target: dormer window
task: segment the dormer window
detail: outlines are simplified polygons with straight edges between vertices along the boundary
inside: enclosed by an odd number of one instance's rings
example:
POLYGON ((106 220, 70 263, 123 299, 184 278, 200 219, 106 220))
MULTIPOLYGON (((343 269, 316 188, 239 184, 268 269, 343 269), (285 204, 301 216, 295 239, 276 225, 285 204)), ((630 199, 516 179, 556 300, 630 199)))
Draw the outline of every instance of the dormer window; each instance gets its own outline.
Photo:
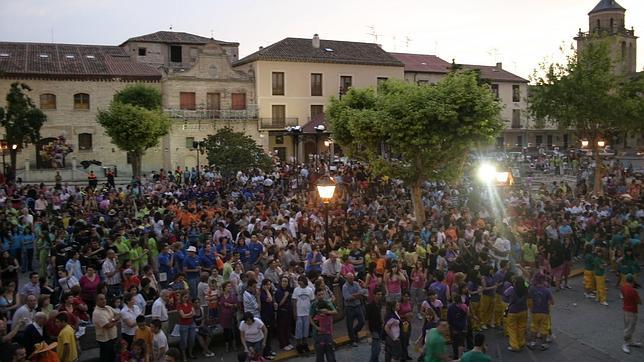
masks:
POLYGON ((146 56, 147 52, 147 49, 144 47, 139 47, 138 50, 138 56, 146 56))

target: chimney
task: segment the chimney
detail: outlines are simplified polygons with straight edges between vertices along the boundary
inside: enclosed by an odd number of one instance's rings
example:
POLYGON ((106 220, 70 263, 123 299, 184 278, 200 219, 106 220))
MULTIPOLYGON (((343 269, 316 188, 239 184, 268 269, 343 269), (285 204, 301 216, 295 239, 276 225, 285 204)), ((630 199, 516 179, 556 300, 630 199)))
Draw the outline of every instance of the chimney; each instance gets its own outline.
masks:
POLYGON ((264 47, 263 46, 259 46, 259 50, 263 50, 264 47))
POLYGON ((318 34, 314 34, 313 38, 312 39, 312 46, 317 49, 320 48, 320 40, 318 34))
POLYGON ((502 70, 502 64, 501 62, 497 62, 495 68, 498 70, 502 70))

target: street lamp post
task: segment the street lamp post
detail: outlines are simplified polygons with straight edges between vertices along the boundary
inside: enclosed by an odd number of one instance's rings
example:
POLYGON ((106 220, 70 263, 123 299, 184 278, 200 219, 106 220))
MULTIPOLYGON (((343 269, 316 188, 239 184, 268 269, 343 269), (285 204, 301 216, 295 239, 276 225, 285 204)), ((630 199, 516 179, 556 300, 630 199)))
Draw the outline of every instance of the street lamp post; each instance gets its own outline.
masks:
POLYGON ((300 126, 290 126, 285 129, 287 133, 293 137, 293 141, 294 157, 295 163, 298 163, 299 160, 298 153, 299 135, 302 133, 302 127, 300 126))
POLYGON ((202 140, 200 141, 193 141, 193 147, 197 152, 197 182, 199 181, 200 177, 200 155, 204 152, 203 148, 204 149, 206 142, 207 141, 202 140))
POLYGON ((316 150, 315 161, 316 167, 317 169, 320 160, 319 143, 319 136, 326 131, 326 127, 323 125, 318 125, 314 127, 315 131, 315 138, 316 150))
POLYGON ((5 155, 7 148, 8 150, 8 145, 6 141, 5 140, 1 140, 0 143, 0 148, 2 152, 2 174, 5 179, 6 179, 6 172, 5 155))
POLYGON ((325 147, 327 147, 327 149, 329 156, 328 167, 330 168, 332 162, 332 158, 331 147, 333 143, 333 140, 329 138, 328 139, 324 141, 325 147))
POLYGON ((318 193, 324 204, 325 222, 325 242, 328 242, 329 238, 329 226, 328 205, 332 199, 335 191, 336 186, 336 182, 327 174, 318 179, 316 186, 318 193))

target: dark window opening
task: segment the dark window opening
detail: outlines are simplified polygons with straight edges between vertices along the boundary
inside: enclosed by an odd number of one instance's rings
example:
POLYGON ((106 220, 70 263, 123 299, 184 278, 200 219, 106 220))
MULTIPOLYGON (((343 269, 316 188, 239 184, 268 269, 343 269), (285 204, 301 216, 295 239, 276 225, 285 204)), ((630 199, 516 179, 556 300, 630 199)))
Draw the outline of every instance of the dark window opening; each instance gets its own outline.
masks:
POLYGON ((147 49, 143 47, 139 47, 141 48, 138 48, 138 55, 141 56, 146 56, 147 50, 147 49))
POLYGON ((182 61, 182 47, 180 46, 171 46, 170 49, 170 61, 172 62, 181 63, 182 61))

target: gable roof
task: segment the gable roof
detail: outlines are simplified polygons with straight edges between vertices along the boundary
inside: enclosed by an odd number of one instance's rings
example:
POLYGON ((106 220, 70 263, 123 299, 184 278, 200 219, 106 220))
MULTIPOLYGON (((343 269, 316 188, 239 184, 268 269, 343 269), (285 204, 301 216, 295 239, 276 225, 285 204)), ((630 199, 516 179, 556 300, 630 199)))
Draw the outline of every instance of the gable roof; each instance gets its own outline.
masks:
POLYGON ((457 64, 464 69, 473 70, 479 71, 481 78, 487 80, 499 81, 528 83, 528 80, 521 77, 496 66, 479 65, 463 64, 457 64))
POLYGON ((106 79, 121 78, 133 80, 161 80, 161 75, 158 70, 145 64, 132 61, 123 49, 117 46, 37 43, 0 42, 0 75, 5 76, 26 76, 63 79, 78 78, 106 79))
POLYGON ((161 43, 184 44, 197 44, 195 45, 205 44, 213 39, 218 44, 222 46, 237 46, 240 44, 236 42, 230 42, 204 37, 197 35, 183 32, 161 31, 157 32, 130 38, 120 45, 122 45, 128 42, 140 42, 161 43))
POLYGON ((449 73, 452 64, 434 55, 415 54, 405 53, 389 53, 403 63, 405 67, 405 71, 416 72, 439 73, 449 73))
POLYGON ((624 8, 615 1, 613 0, 600 0, 600 1, 588 14, 598 13, 598 12, 614 10, 621 11, 626 11, 626 9, 624 8))
MULTIPOLYGON (((431 73, 446 74, 452 70, 453 64, 446 61, 434 55, 430 55, 403 53, 389 53, 405 64, 405 72, 431 73)), ((479 72, 482 79, 498 81, 515 82, 528 82, 528 80, 516 75, 496 66, 477 65, 465 64, 455 64, 463 69, 476 70, 479 72)))
POLYGON ((312 47, 312 39, 300 38, 286 38, 282 40, 247 56, 234 63, 235 66, 261 60, 324 63, 356 64, 357 65, 377 65, 403 67, 402 63, 381 48, 377 44, 345 41, 329 40, 320 39, 320 44, 319 48, 312 47))

